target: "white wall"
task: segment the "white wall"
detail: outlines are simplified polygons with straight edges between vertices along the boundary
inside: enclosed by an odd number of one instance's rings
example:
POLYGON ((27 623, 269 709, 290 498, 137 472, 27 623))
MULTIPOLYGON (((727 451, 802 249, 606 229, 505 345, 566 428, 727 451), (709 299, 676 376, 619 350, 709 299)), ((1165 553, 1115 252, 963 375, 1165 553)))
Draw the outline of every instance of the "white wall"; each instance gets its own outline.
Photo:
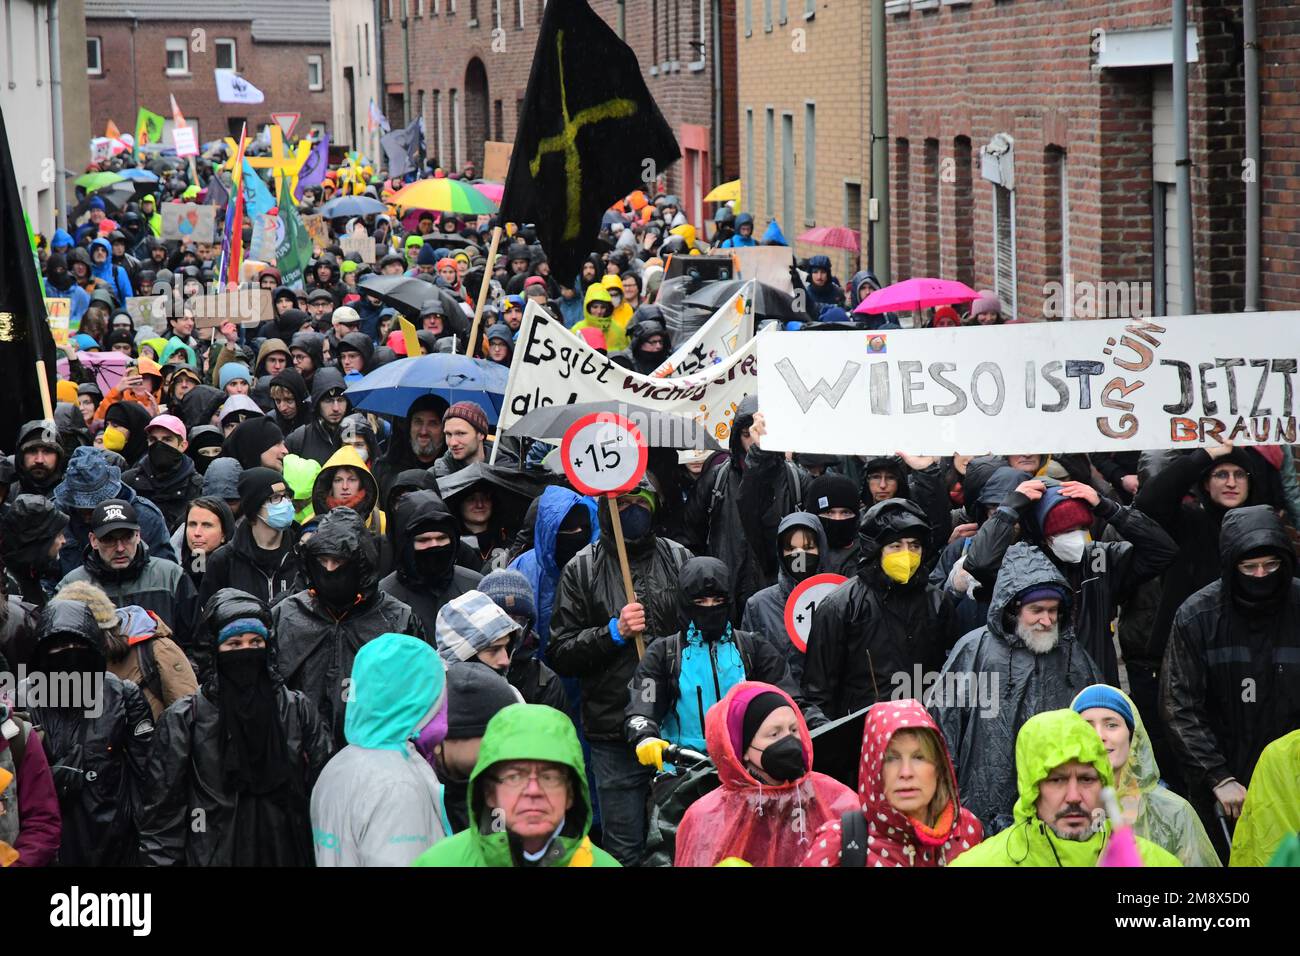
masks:
POLYGON ((379 132, 368 133, 369 104, 372 98, 382 111, 383 105, 376 68, 376 29, 373 19, 373 0, 330 0, 333 115, 331 130, 331 143, 346 143, 373 158, 379 153, 379 132), (352 67, 355 126, 351 125, 348 98, 348 87, 343 76, 345 67, 352 67))
POLYGON ((3 110, 20 194, 33 230, 50 237, 54 229, 54 175, 52 118, 47 14, 48 6, 21 0, 0 0, 0 106, 3 110))

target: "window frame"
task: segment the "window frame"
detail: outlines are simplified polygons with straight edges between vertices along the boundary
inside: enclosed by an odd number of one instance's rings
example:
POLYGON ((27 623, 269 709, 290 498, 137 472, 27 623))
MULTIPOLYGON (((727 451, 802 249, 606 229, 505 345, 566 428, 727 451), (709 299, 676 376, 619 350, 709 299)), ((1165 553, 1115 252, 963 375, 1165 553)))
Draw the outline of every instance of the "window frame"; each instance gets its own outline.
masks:
POLYGON ((103 63, 103 50, 102 37, 98 36, 87 36, 87 76, 104 76, 103 63), (95 51, 95 62, 93 68, 90 62, 89 50, 90 50, 92 43, 95 51))
POLYGON ((218 60, 217 69, 228 69, 234 72, 238 72, 238 65, 237 42, 235 38, 227 37, 214 38, 214 60, 218 60), (219 64, 219 59, 217 55, 217 51, 222 44, 228 44, 231 52, 231 62, 229 66, 224 67, 219 64))
POLYGON ((189 45, 186 37, 166 37, 164 46, 165 54, 164 67, 166 76, 191 76, 188 59, 189 45), (182 68, 172 68, 170 58, 172 53, 178 50, 182 58, 182 68), (179 48, 172 47, 174 43, 179 43, 179 48))
POLYGON ((307 56, 308 80, 308 92, 320 92, 325 89, 323 56, 319 54, 310 54, 307 56), (317 66, 318 76, 317 84, 313 85, 311 79, 311 70, 313 65, 317 66))

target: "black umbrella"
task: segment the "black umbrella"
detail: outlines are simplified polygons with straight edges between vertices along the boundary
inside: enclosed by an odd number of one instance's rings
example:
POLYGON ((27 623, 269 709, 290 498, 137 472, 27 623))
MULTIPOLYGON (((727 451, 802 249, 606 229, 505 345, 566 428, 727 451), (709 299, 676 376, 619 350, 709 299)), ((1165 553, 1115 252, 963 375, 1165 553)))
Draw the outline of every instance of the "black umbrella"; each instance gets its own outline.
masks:
POLYGON ((688 417, 614 401, 595 402, 544 406, 527 414, 505 432, 510 435, 533 438, 558 445, 574 422, 586 415, 599 412, 611 412, 624 416, 638 428, 650 447, 719 451, 724 449, 700 423, 688 417))
MULTIPOLYGON (((775 319, 782 321, 806 321, 807 315, 796 308, 792 296, 766 283, 756 281, 754 295, 754 313, 756 320, 775 319)), ((683 300, 686 306, 716 311, 749 280, 735 279, 709 282, 683 300)))
POLYGON ((490 465, 484 462, 474 462, 464 468, 437 479, 438 489, 452 514, 459 520, 460 504, 464 496, 479 487, 488 486, 495 498, 494 519, 512 537, 522 525, 529 505, 551 483, 544 474, 532 474, 515 470, 511 467, 490 465))
POLYGON ((377 298, 396 309, 415 323, 425 307, 435 303, 444 304, 440 288, 418 278, 401 275, 369 275, 358 283, 359 290, 377 298))
POLYGON ((857 792, 866 714, 869 708, 863 709, 824 725, 810 732, 814 749, 814 769, 839 781, 857 792))

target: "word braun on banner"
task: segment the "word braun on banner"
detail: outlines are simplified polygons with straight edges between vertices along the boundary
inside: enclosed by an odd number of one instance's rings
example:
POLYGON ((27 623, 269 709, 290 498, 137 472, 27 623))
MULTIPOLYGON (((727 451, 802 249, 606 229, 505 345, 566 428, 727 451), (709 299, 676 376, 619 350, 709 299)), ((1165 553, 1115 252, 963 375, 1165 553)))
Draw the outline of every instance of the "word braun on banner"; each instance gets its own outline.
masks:
POLYGON ((847 454, 889 453, 900 447, 919 454, 1010 454, 1029 448, 1074 452, 1177 448, 1232 442, 1240 445, 1294 443, 1297 439, 1295 389, 1300 340, 1293 332, 1300 312, 1261 312, 1243 314, 866 332, 773 333, 761 336, 760 403, 768 426, 764 446, 783 451, 847 454))
POLYGON ((723 446, 728 442, 731 420, 740 401, 758 388, 756 338, 721 363, 696 376, 684 378, 655 378, 631 372, 590 347, 530 300, 516 342, 516 349, 499 421, 499 430, 504 431, 533 409, 548 405, 606 401, 681 415, 701 423, 723 446))

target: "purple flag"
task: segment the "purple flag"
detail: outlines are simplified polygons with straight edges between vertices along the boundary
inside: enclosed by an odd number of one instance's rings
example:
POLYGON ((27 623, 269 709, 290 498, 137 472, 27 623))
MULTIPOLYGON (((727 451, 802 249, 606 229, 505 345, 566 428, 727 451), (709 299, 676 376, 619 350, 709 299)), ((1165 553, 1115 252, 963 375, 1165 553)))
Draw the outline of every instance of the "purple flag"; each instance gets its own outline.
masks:
POLYGON ((295 198, 300 202, 303 197, 303 190, 308 187, 321 185, 328 168, 328 160, 329 138, 328 134, 323 134, 321 140, 316 143, 304 162, 299 172, 298 181, 295 191, 295 198))

